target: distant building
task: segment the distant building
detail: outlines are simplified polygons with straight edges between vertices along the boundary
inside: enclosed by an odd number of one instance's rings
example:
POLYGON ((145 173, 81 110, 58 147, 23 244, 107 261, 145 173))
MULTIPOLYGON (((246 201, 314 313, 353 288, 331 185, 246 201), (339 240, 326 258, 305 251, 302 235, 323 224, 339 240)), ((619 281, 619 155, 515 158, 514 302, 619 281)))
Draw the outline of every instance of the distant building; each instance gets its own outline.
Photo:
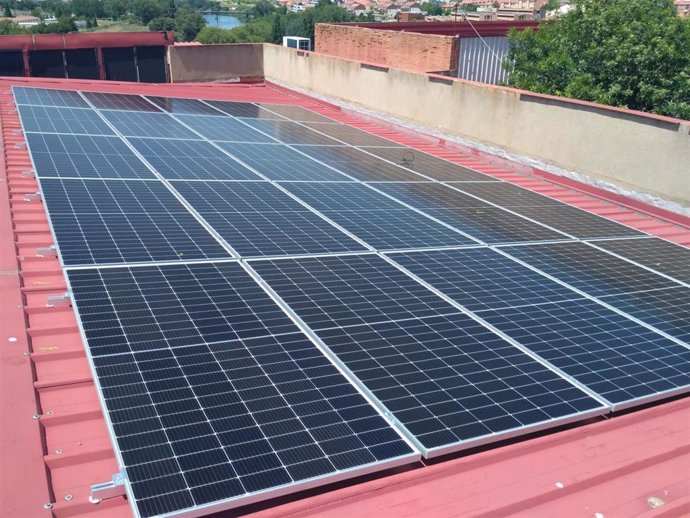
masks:
POLYGON ((690 17, 690 0, 675 0, 674 3, 678 12, 679 16, 684 17, 690 17))
POLYGON ((34 16, 16 16, 11 18, 9 17, 0 17, 0 20, 5 20, 13 22, 22 27, 35 26, 41 24, 41 18, 34 16))

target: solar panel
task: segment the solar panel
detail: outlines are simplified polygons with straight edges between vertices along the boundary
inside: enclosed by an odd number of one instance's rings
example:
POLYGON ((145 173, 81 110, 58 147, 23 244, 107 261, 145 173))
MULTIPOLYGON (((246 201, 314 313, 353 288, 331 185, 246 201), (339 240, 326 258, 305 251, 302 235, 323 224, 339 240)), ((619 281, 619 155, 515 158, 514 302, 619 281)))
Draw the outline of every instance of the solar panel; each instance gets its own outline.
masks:
POLYGON ((307 122, 305 125, 319 132, 353 146, 379 146, 404 147, 393 141, 353 127, 339 123, 307 122))
POLYGON ((377 147, 362 147, 363 150, 376 156, 439 181, 499 181, 489 176, 481 173, 409 147, 403 148, 377 147))
POLYGON ((242 102, 216 101, 207 100, 205 102, 229 115, 237 117, 276 120, 285 120, 285 118, 262 107, 252 103, 242 102))
POLYGON ((340 145, 341 143, 333 139, 294 122, 288 121, 251 119, 242 119, 253 128, 266 134, 283 143, 292 144, 340 145))
POLYGON ((209 513, 344 478, 412 462, 419 457, 305 336, 237 263, 220 263, 69 271, 69 280, 119 452, 127 474, 130 499, 143 518, 171 513, 209 513))
POLYGON ((455 186, 461 190, 479 197, 492 203, 506 207, 533 206, 560 206, 564 204, 559 201, 510 183, 504 182, 482 183, 477 182, 455 186))
POLYGON ((609 401, 622 408, 688 390, 690 386, 690 350, 592 301, 579 300, 559 303, 508 308, 478 312, 481 317, 524 346, 530 349, 609 401))
POLYGON ((114 131, 93 111, 79 108, 50 107, 26 105, 19 105, 18 110, 24 131, 31 132, 107 135, 115 135, 114 131))
POLYGON ((493 208, 492 205, 451 188, 444 184, 434 183, 395 183, 391 182, 380 185, 376 185, 376 188, 410 205, 423 210, 429 209, 452 208, 493 208))
POLYGON ((38 177, 116 178, 154 178, 155 176, 121 139, 114 137, 27 133, 26 140, 38 177))
POLYGON ((424 212, 488 244, 514 243, 519 242, 559 240, 568 239, 565 235, 527 220, 521 218, 502 209, 490 207, 488 208, 458 208, 424 209, 424 212))
POLYGON ((84 92, 83 94, 96 109, 111 110, 138 111, 149 112, 160 112, 161 110, 139 95, 119 94, 96 92, 84 92))
POLYGON ((267 109, 288 119, 301 122, 337 122, 332 119, 300 106, 279 104, 259 104, 258 106, 261 108, 267 109))
POLYGON ((311 157, 359 180, 372 182, 387 181, 428 181, 428 179, 415 173, 390 163, 371 156, 355 148, 342 146, 295 146, 295 148, 311 157))
POLYGON ((286 146, 278 144, 238 144, 218 142, 219 146, 266 177, 271 180, 286 181, 347 181, 348 178, 333 169, 315 161, 304 155, 286 146))
POLYGON ((115 111, 105 110, 100 111, 106 119, 123 135, 127 137, 145 137, 179 139, 199 139, 200 137, 181 124, 169 115, 164 113, 158 113, 125 111, 117 110, 115 111))
POLYGON ((293 259, 251 262, 261 276, 317 334, 330 349, 419 441, 427 457, 501 438, 510 433, 525 433, 532 426, 575 418, 588 411, 602 412, 602 405, 524 353, 456 309, 379 257, 368 256, 293 259))
POLYGON ((514 306, 531 305, 582 299, 581 295, 510 259, 490 249, 484 248, 477 249, 445 250, 389 254, 390 258, 462 305, 472 311, 480 311, 486 309, 497 309, 514 306))
POLYGON ((690 249, 664 240, 655 238, 652 239, 610 240, 596 242, 596 246, 600 247, 662 273, 669 275, 685 283, 690 283, 690 249))
POLYGON ((266 256, 363 251, 364 247, 268 182, 234 182, 230 183, 174 182, 174 186, 183 196, 241 256, 266 256))
POLYGON ((218 258, 228 258, 229 254, 223 248, 170 192, 163 184, 157 181, 87 180, 43 179, 41 183, 44 198, 63 263, 67 265, 77 265, 136 262, 188 260, 218 258))
POLYGON ((555 206, 519 207, 511 207, 511 210, 536 221, 542 222, 558 230, 582 239, 635 236, 643 236, 644 234, 634 229, 577 208, 563 204, 555 206))
POLYGON ((224 116, 224 114, 210 106, 196 99, 175 98, 152 96, 146 96, 147 99, 166 112, 174 114, 187 114, 224 116))
POLYGON ((594 296, 603 296, 679 286, 675 282, 657 274, 582 243, 565 243, 510 247, 502 249, 513 256, 565 282, 594 296))
POLYGON ((434 221, 358 183, 346 182, 342 183, 283 183, 283 187, 377 250, 411 249, 467 245, 475 242, 461 234, 434 221))
POLYGON ((12 89, 16 104, 46 106, 71 107, 75 108, 78 107, 89 108, 88 103, 75 91, 12 86, 12 89))
POLYGON ((206 141, 152 139, 128 138, 130 142, 145 159, 166 179, 205 180, 260 180, 260 177, 206 141))
POLYGON ((686 287, 673 288, 623 294, 601 297, 601 300, 622 311, 633 316, 641 321, 651 325, 684 342, 690 347, 690 289, 686 287))
POLYGON ((254 130, 243 122, 235 118, 192 115, 179 115, 177 118, 208 139, 221 141, 244 142, 250 142, 257 143, 266 142, 275 143, 275 140, 254 130))

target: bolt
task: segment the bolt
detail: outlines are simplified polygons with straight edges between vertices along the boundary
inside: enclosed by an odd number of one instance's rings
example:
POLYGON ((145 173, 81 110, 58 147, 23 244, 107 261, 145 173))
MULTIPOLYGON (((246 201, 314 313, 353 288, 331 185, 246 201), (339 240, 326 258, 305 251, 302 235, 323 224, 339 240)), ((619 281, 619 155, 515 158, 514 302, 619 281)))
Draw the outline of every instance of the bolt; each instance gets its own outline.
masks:
POLYGON ((89 496, 89 502, 95 505, 99 504, 101 501, 101 499, 96 498, 92 496, 89 496))
POLYGON ((8 340, 10 343, 14 343, 18 341, 19 340, 15 337, 9 337, 8 340))
POLYGON ((51 503, 47 503, 45 504, 44 505, 44 509, 49 510, 53 508, 53 504, 51 503))
POLYGON ((53 410, 49 410, 47 413, 47 415, 53 415, 54 411, 53 410))
POLYGON ((31 417, 35 420, 36 420, 40 419, 41 415, 39 414, 35 414, 31 417))
POLYGON ((31 352, 24 352, 23 355, 26 356, 30 356, 31 354, 31 352))
POLYGON ((74 497, 70 494, 64 496, 64 500, 69 501, 71 501, 73 498, 74 497))
POLYGON ((55 452, 58 456, 59 455, 63 453, 63 449, 59 448, 60 449, 56 449, 55 452))

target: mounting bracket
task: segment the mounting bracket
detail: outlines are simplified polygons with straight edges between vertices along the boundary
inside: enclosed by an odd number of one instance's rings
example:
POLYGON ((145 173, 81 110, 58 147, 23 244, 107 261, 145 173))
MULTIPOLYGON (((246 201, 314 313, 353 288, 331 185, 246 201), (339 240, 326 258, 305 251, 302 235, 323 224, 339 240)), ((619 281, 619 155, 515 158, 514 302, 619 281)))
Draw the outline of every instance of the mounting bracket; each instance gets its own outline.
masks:
POLYGON ((51 246, 45 247, 41 247, 37 248, 36 253, 37 257, 57 257, 57 253, 56 246, 53 244, 49 245, 51 246))
POLYGON ((68 307, 71 303, 71 293, 68 291, 60 295, 56 295, 47 297, 47 302, 46 307, 68 307))
POLYGON ((89 501, 94 504, 98 504, 103 500, 121 496, 125 496, 125 483, 127 479, 124 469, 118 473, 112 475, 112 480, 108 482, 91 485, 90 492, 89 501))

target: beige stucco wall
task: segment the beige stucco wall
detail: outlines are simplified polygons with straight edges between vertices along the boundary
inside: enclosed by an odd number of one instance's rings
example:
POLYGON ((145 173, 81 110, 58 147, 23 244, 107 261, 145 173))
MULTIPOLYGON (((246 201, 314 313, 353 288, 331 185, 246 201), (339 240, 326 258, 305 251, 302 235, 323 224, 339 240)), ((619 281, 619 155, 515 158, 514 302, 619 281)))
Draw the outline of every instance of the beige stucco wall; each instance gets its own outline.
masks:
POLYGON ((264 69, 266 78, 359 105, 436 130, 483 143, 609 182, 621 188, 652 195, 690 207, 690 124, 664 123, 651 118, 573 103, 566 100, 552 101, 513 90, 453 80, 432 79, 426 74, 364 67, 357 62, 313 53, 302 53, 279 46, 264 45, 264 69))
POLYGON ((263 44, 229 44, 220 45, 169 46, 169 53, 170 72, 172 82, 199 82, 232 81, 244 79, 261 79, 264 73, 263 60, 263 44))

